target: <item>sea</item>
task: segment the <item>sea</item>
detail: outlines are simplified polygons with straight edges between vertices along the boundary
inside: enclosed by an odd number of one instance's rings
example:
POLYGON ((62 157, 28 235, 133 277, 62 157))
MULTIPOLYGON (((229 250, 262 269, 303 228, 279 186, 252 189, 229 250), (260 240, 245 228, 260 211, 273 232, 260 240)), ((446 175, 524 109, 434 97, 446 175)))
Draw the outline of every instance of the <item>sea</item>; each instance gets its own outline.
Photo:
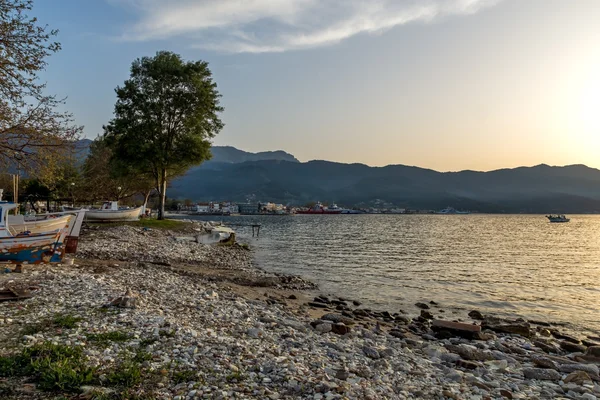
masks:
POLYGON ((266 271, 298 275, 317 283, 321 293, 355 299, 374 310, 416 313, 415 303, 435 301, 450 316, 474 310, 503 317, 539 320, 562 324, 570 329, 599 335, 600 328, 600 215, 572 215, 570 223, 551 223, 542 215, 380 215, 366 214, 362 215, 326 215, 199 217, 193 218, 219 220, 235 228, 240 242, 248 243, 254 251, 255 264, 266 271), (251 224, 261 224, 260 236, 252 236, 251 224))

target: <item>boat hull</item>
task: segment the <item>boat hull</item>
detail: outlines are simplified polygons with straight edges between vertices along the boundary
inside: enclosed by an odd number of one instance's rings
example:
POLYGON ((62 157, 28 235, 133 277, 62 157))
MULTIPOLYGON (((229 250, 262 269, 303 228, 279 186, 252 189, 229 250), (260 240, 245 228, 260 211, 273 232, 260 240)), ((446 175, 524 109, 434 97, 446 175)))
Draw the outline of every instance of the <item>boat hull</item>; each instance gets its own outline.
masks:
POLYGON ((61 262, 64 255, 64 239, 66 235, 65 229, 54 232, 27 236, 5 237, 0 239, 0 262, 6 262, 16 264, 29 264, 52 263, 61 262))
POLYGON ((26 221, 23 223, 11 223, 10 218, 9 219, 9 230, 15 235, 28 231, 32 234, 38 234, 50 232, 63 229, 67 226, 73 217, 71 214, 56 218, 48 218, 43 220, 33 221, 26 221))
POLYGON ((142 208, 142 207, 126 210, 88 210, 85 215, 85 221, 94 222, 118 222, 137 221, 139 218, 142 208))

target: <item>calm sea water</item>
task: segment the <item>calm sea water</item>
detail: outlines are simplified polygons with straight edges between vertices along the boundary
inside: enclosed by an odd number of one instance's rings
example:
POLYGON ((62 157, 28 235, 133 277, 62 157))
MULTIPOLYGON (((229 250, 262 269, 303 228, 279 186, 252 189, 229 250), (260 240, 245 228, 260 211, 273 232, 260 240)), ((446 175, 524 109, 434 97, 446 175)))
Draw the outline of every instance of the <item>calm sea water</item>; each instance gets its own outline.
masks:
POLYGON ((297 215, 298 216, 222 217, 223 222, 235 224, 262 223, 260 237, 252 239, 250 227, 236 227, 241 240, 249 243, 254 249, 257 264, 266 270, 300 275, 317 283, 321 291, 360 300, 374 309, 414 311, 414 302, 434 300, 447 310, 465 310, 476 309, 494 314, 570 323, 574 329, 588 328, 596 332, 600 328, 600 216, 571 216, 571 223, 551 224, 541 215, 345 215, 320 216, 297 215))

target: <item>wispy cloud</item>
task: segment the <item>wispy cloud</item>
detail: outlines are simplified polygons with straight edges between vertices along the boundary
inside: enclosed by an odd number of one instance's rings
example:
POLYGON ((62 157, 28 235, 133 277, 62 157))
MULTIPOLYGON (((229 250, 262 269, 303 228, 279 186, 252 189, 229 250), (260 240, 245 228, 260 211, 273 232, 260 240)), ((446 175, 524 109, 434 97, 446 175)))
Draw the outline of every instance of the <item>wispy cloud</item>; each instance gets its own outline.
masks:
POLYGON ((176 0, 108 0, 113 3, 130 8, 139 20, 122 34, 122 40, 141 41, 167 39, 176 37, 184 39, 193 47, 228 52, 248 52, 252 53, 275 52, 316 47, 334 44, 361 33, 374 34, 405 24, 418 21, 428 22, 444 16, 473 14, 486 7, 492 6, 502 0, 176 0))

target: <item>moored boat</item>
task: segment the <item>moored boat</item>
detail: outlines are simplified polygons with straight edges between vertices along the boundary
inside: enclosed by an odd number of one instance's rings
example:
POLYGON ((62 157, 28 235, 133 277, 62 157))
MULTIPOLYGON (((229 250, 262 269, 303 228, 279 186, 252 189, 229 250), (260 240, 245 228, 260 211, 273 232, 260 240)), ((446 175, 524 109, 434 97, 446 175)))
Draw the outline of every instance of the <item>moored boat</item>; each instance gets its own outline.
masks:
POLYGON ((334 203, 335 208, 330 208, 321 204, 320 202, 317 202, 314 206, 308 209, 304 210, 296 210, 296 214, 316 214, 320 215, 327 214, 340 214, 342 213, 342 209, 338 208, 334 203))
POLYGON ((548 218, 549 222, 554 223, 561 223, 568 222, 571 220, 564 215, 547 215, 546 218, 548 218))
POLYGON ((95 222, 116 222, 137 221, 143 208, 139 207, 131 209, 119 209, 117 201, 115 201, 105 203, 101 209, 91 210, 86 211, 85 218, 86 221, 95 222))

